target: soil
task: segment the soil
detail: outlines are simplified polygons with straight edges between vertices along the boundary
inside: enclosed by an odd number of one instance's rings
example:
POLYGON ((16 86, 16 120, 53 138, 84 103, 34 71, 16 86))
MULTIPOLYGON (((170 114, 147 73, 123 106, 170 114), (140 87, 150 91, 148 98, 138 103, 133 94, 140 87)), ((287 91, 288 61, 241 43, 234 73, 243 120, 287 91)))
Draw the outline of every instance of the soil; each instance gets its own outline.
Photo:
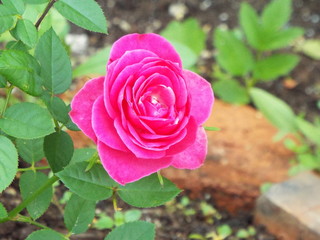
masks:
MULTIPOLYGON (((162 207, 143 210, 142 219, 155 223, 157 227, 157 240, 186 240, 191 233, 198 233, 204 235, 211 232, 220 224, 227 223, 233 228, 234 232, 238 229, 253 226, 257 229, 257 235, 247 239, 272 240, 277 238, 269 234, 263 226, 254 225, 252 213, 254 206, 255 199, 259 196, 261 184, 268 182, 278 182, 287 178, 287 172, 290 166, 289 161, 294 155, 282 146, 281 142, 274 141, 277 130, 266 121, 259 112, 249 106, 233 106, 216 100, 212 116, 206 124, 221 128, 220 132, 208 132, 209 144, 208 155, 205 165, 197 171, 178 170, 171 168, 164 170, 163 174, 185 190, 177 199, 177 204, 172 203, 162 207), (182 196, 187 196, 193 200, 187 207, 195 210, 195 214, 187 216, 183 208, 179 207, 179 202, 182 196), (221 218, 216 215, 206 216, 201 212, 201 202, 206 202, 218 210, 221 218)), ((99 0, 100 4, 104 10, 109 22, 109 36, 87 32, 73 27, 72 32, 77 33, 84 33, 89 36, 90 44, 87 53, 111 43, 123 35, 132 32, 160 32, 174 18, 169 12, 170 6, 179 2, 187 10, 183 18, 196 17, 208 32, 208 50, 212 52, 211 41, 212 30, 221 24, 225 24, 232 28, 237 26, 237 16, 241 0, 183 0, 179 1, 163 0, 143 0, 139 1, 129 0, 99 0)), ((320 63, 302 55, 300 63, 291 75, 296 85, 291 88, 287 88, 283 78, 271 83, 260 85, 285 100, 293 107, 296 113, 305 112, 310 119, 319 114, 319 110, 316 105, 320 98, 320 63)), ((320 6, 317 0, 293 0, 294 8, 291 24, 306 28, 306 38, 320 38, 320 6)), ((22 223, 9 222, 0 225, 0 240, 18 240, 23 239, 38 228, 22 223)), ((39 219, 39 222, 65 234, 61 212, 52 203, 47 213, 39 219)), ((14 182, 12 186, 3 192, 0 196, 0 200, 9 211, 21 202, 18 191, 18 183, 14 182)), ((103 239, 109 230, 100 230, 90 229, 87 233, 71 238, 75 239, 96 240, 103 239)), ((211 81, 213 57, 201 59, 202 69, 202 75, 211 81)), ((93 144, 82 133, 72 133, 76 147, 83 147, 93 144)), ((113 213, 112 204, 108 201, 103 201, 98 204, 99 211, 113 213)), ((265 1, 248 0, 256 9, 261 10, 265 1)), ((83 83, 83 79, 77 81, 74 91, 66 94, 65 98, 70 98, 83 83)), ((58 190, 58 197, 66 190, 60 186, 58 190)), ((127 208, 125 204, 120 203, 120 207, 127 208)))

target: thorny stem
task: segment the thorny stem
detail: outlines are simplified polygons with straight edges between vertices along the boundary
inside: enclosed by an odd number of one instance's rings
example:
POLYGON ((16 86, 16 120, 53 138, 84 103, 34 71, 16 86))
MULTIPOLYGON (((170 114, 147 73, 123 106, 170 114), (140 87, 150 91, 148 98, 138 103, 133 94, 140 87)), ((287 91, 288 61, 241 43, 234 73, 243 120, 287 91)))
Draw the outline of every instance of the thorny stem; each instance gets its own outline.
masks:
POLYGON ((3 108, 1 113, 0 118, 2 118, 7 108, 9 101, 9 100, 11 96, 12 91, 14 87, 13 85, 10 85, 8 88, 6 99, 5 104, 3 108))
POLYGON ((44 18, 47 14, 51 8, 57 0, 51 0, 46 7, 43 13, 38 20, 35 25, 36 28, 38 29, 40 25, 44 18))
POLYGON ((7 221, 15 219, 20 212, 30 203, 44 191, 49 187, 53 185, 59 178, 55 175, 50 178, 38 189, 31 195, 27 198, 19 205, 11 211, 9 212, 8 217, 4 218, 0 220, 0 223, 7 222, 7 221))

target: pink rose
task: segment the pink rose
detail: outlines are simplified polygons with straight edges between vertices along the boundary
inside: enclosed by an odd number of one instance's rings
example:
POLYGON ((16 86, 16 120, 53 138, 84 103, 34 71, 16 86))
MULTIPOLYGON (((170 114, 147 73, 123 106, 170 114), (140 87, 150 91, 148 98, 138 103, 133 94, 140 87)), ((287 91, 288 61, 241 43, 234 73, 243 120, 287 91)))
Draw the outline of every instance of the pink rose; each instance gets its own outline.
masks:
POLYGON ((110 53, 106 76, 93 79, 87 82, 81 90, 77 93, 72 102, 70 116, 80 129, 96 143, 102 164, 110 176, 120 184, 124 184, 135 181, 169 166, 186 169, 195 169, 203 164, 207 151, 207 138, 202 124, 210 114, 214 99, 210 84, 200 76, 190 71, 182 69, 181 59, 170 43, 161 36, 154 34, 129 34, 115 42, 110 53))

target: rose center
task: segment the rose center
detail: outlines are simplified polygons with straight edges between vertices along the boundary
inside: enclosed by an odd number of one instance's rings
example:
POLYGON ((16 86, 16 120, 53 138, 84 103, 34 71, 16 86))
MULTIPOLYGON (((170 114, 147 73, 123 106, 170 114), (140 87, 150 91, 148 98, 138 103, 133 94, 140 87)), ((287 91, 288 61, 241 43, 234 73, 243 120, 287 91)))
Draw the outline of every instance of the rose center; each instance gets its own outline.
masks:
POLYGON ((170 117, 175 101, 175 96, 173 91, 171 87, 169 87, 162 85, 157 85, 159 86, 152 87, 147 90, 141 97, 139 100, 139 105, 144 109, 144 113, 146 116, 159 117, 170 117))

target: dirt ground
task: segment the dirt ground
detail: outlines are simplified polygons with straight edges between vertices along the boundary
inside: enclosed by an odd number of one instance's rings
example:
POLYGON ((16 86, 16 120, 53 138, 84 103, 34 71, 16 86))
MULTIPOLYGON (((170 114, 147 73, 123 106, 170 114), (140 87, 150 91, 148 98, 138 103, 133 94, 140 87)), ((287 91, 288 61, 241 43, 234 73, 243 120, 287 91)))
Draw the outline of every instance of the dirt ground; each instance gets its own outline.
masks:
MULTIPOLYGON (((266 182, 277 182, 286 179, 289 166, 289 161, 293 155, 278 142, 274 142, 273 138, 277 131, 257 112, 252 107, 244 106, 233 106, 217 101, 212 115, 207 124, 211 126, 221 127, 221 131, 208 133, 209 139, 209 150, 206 164, 200 169, 196 171, 177 170, 170 168, 163 172, 165 176, 177 183, 185 192, 175 201, 179 202, 183 195, 187 196, 193 200, 188 207, 196 211, 195 215, 187 216, 183 210, 169 205, 158 208, 143 210, 143 219, 156 223, 157 229, 157 240, 186 240, 191 233, 205 234, 213 231, 215 227, 223 223, 229 224, 234 230, 255 226, 258 234, 248 239, 267 240, 273 240, 277 238, 270 235, 264 227, 254 225, 252 211, 256 197, 260 194, 260 185, 266 182), (210 216, 214 222, 208 220, 201 211, 201 202, 205 202, 217 208, 221 217, 210 216)), ((186 10, 184 17, 196 17, 202 25, 210 29, 208 35, 208 50, 212 50, 210 46, 212 30, 221 24, 226 24, 231 28, 236 27, 240 0, 183 0, 179 1, 165 0, 99 0, 100 4, 104 10, 109 23, 109 35, 96 34, 72 28, 75 33, 87 33, 90 38, 90 49, 96 49, 111 43, 123 35, 132 32, 160 32, 174 17, 170 10, 173 4, 180 3, 186 10)), ((283 99, 291 105, 296 112, 305 112, 310 119, 319 114, 319 109, 315 106, 320 99, 320 63, 301 55, 301 62, 291 75, 297 85, 293 88, 287 88, 282 79, 261 86, 283 99)), ((293 0, 294 10, 291 24, 305 28, 307 38, 320 38, 320 7, 319 0, 293 0)), ((0 240, 17 240, 24 239, 37 228, 21 223, 8 223, 0 225, 0 240)), ((47 214, 41 217, 40 222, 64 233, 63 219, 56 205, 51 205, 47 214)), ((15 183, 0 196, 0 200, 9 210, 21 202, 17 189, 19 184, 15 183)), ((108 231, 91 230, 84 234, 71 239, 99 240, 104 238, 108 231)), ((211 75, 213 58, 208 58, 203 60, 206 67, 203 74, 208 80, 212 82, 211 75)), ((88 146, 92 143, 83 136, 76 133, 74 138, 78 147, 88 146)), ((99 211, 112 212, 112 204, 108 201, 103 201, 98 204, 99 211)), ((256 9, 261 10, 266 1, 248 0, 256 9)), ((59 188, 60 197, 65 189, 59 188)), ((127 208, 123 203, 120 207, 127 208)))

